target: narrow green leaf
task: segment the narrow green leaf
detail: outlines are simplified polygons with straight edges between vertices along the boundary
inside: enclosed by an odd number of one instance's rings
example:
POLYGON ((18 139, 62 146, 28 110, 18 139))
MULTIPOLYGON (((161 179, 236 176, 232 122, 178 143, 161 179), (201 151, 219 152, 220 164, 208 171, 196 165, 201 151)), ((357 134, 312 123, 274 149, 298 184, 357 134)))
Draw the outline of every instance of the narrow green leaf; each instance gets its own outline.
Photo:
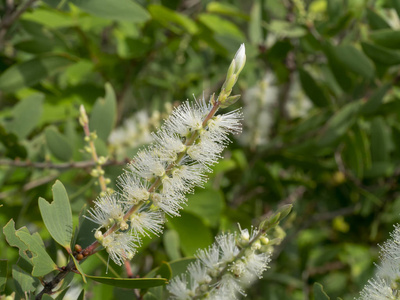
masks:
POLYGON ((230 4, 220 2, 216 1, 211 1, 213 2, 208 3, 206 9, 208 12, 221 14, 229 16, 229 17, 236 16, 249 21, 249 17, 237 6, 230 4))
POLYGON ((163 262, 162 263, 158 268, 156 272, 156 276, 153 277, 159 277, 164 278, 168 280, 170 280, 172 277, 172 270, 168 262, 163 262))
POLYGON ((326 126, 317 142, 318 146, 327 146, 334 142, 346 133, 346 132, 354 123, 360 107, 362 102, 357 101, 348 104, 343 107, 330 118, 326 125, 326 126))
POLYGON ((334 46, 328 43, 327 43, 323 45, 323 50, 328 60, 330 70, 331 70, 337 82, 343 90, 348 91, 350 91, 352 87, 352 80, 348 73, 347 69, 343 66, 342 62, 338 56, 336 49, 336 46, 334 46))
POLYGON ((299 71, 299 77, 301 85, 303 89, 306 94, 314 104, 318 107, 325 107, 329 105, 329 100, 322 89, 317 83, 313 77, 306 71, 305 70, 300 68, 298 71, 299 71))
POLYGON ((8 131, 15 133, 20 139, 24 139, 35 127, 39 121, 43 111, 43 105, 44 95, 42 94, 36 93, 19 102, 14 108, 12 114, 13 118, 11 122, 7 124, 8 131))
POLYGON ((167 8, 161 5, 155 5, 153 4, 148 7, 150 13, 153 19, 157 21, 164 26, 174 32, 178 33, 182 31, 182 29, 192 35, 196 34, 198 30, 196 23, 191 19, 185 15, 167 8))
POLYGON ((260 1, 254 1, 251 10, 250 15, 251 17, 249 22, 248 31, 249 38, 252 44, 255 45, 261 45, 264 40, 263 36, 262 21, 262 14, 261 5, 260 1))
POLYGON ((129 0, 120 0, 116 1, 112 0, 102 0, 100 6, 98 0, 70 0, 69 2, 74 4, 84 11, 90 14, 103 18, 112 20, 123 21, 128 21, 134 23, 140 23, 145 22, 149 20, 150 16, 146 10, 138 4, 133 1, 129 0))
POLYGON ((391 138, 389 134, 389 129, 383 118, 379 116, 373 119, 371 123, 371 156, 373 162, 389 162, 389 154, 390 148, 389 143, 391 138))
POLYGON ((122 278, 102 277, 86 275, 86 277, 98 282, 109 285, 117 287, 135 289, 144 289, 159 286, 165 285, 168 281, 164 278, 122 278))
POLYGON ((70 243, 72 238, 72 216, 70 204, 68 196, 66 191, 63 185, 59 180, 53 186, 52 190, 53 194, 53 201, 50 205, 44 198, 39 198, 39 208, 44 222, 46 227, 53 238, 58 243, 62 246, 70 253, 71 251, 70 247, 70 243))
POLYGON ((116 116, 116 98, 115 93, 112 87, 108 82, 105 86, 106 93, 105 98, 99 98, 96 102, 92 110, 90 118, 89 126, 91 131, 95 131, 99 137, 105 142, 107 141, 108 137, 112 130, 115 124, 116 116))
POLYGON ((77 299, 78 300, 84 300, 85 298, 85 291, 83 288, 77 299))
POLYGON ((330 299, 328 295, 324 292, 323 286, 319 283, 314 283, 313 289, 314 293, 314 299, 317 300, 328 300, 330 299))
POLYGON ((370 32, 369 36, 375 43, 381 46, 389 48, 396 49, 396 50, 400 48, 400 30, 386 29, 381 29, 383 30, 378 30, 370 32))
POLYGON ((181 258, 181 255, 179 250, 180 248, 180 242, 178 233, 174 230, 173 229, 169 229, 164 232, 163 237, 163 242, 165 250, 168 256, 171 260, 175 260, 181 258))
POLYGON ((170 226, 178 232, 180 238, 181 244, 181 248, 183 252, 186 256, 190 256, 194 254, 200 248, 205 248, 209 246, 213 241, 211 233, 209 228, 205 226, 202 220, 198 217, 190 213, 183 211, 180 218, 169 218, 167 225, 170 226))
POLYGON ((62 134, 53 126, 50 126, 45 129, 45 136, 47 145, 51 153, 58 159, 62 161, 68 161, 72 158, 73 152, 72 146, 69 140, 62 134))
POLYGON ((7 279, 8 261, 6 260, 0 260, 0 292, 4 291, 5 286, 7 279))
POLYGON ((238 39, 239 40, 243 41, 245 38, 241 30, 232 22, 213 14, 212 14, 203 13, 199 14, 198 19, 203 25, 207 27, 216 34, 230 36, 238 39))
POLYGON ((374 61, 381 64, 386 65, 393 65, 400 64, 400 51, 397 51, 380 46, 365 42, 361 43, 364 52, 368 56, 374 61))
POLYGON ((374 92, 367 100, 363 105, 360 110, 360 113, 366 115, 370 115, 376 113, 377 109, 382 105, 384 97, 391 88, 393 86, 390 84, 385 84, 380 87, 376 90, 374 92))
POLYGON ((11 93, 25 87, 29 87, 48 77, 55 75, 74 62, 71 59, 64 56, 52 54, 45 56, 33 58, 32 60, 26 61, 19 64, 13 65, 0 75, 0 90, 7 93, 11 93))
POLYGON ((35 291, 40 282, 37 278, 34 278, 29 274, 24 271, 19 267, 17 265, 13 265, 12 270, 12 275, 17 291, 17 292, 22 293, 23 296, 25 292, 31 292, 35 291))
POLYGON ((79 272, 81 276, 83 281, 86 285, 87 282, 86 277, 87 276, 84 272, 80 265, 80 264, 71 253, 70 255, 74 262, 74 264, 76 268, 79 272))
POLYGON ((367 79, 373 79, 375 71, 374 66, 367 56, 352 45, 341 45, 336 47, 335 48, 337 58, 341 61, 343 66, 352 72, 360 75, 367 79))
POLYGON ((74 18, 64 12, 57 10, 52 10, 42 7, 38 7, 31 11, 28 11, 23 14, 21 19, 26 20, 32 21, 43 25, 46 27, 55 29, 75 26, 79 26, 79 18, 74 18))

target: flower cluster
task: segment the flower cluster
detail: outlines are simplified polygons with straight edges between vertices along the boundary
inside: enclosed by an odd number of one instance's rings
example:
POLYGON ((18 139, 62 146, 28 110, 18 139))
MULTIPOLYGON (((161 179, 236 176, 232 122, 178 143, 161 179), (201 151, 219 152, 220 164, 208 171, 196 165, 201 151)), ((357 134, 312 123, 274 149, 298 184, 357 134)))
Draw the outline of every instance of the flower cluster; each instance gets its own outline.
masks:
POLYGON ((400 225, 396 225, 394 230, 391 234, 392 239, 390 239, 381 246, 381 263, 378 267, 378 271, 374 278, 368 281, 368 283, 361 292, 360 300, 394 300, 399 299, 400 293, 400 225))
POLYGON ((253 228, 250 233, 247 229, 240 230, 240 234, 223 234, 216 237, 215 243, 205 250, 199 250, 196 255, 197 260, 189 265, 186 273, 179 276, 175 277, 167 287, 171 295, 172 299, 186 300, 191 299, 236 299, 239 294, 245 295, 244 288, 248 286, 256 279, 262 277, 262 273, 267 269, 270 259, 269 246, 269 240, 261 231, 253 228))
POLYGON ((140 244, 142 235, 158 234, 162 232, 165 215, 174 216, 179 216, 179 211, 187 200, 186 194, 193 192, 194 187, 203 185, 206 180, 206 173, 211 171, 210 167, 217 162, 229 141, 229 133, 237 133, 241 131, 241 125, 242 113, 238 110, 219 115, 214 115, 219 107, 226 107, 227 102, 232 101, 233 96, 229 96, 234 83, 245 62, 244 44, 242 45, 236 55, 232 63, 227 78, 229 91, 224 89, 216 100, 212 96, 210 101, 206 102, 204 98, 192 102, 187 101, 175 109, 157 132, 153 133, 154 143, 139 151, 127 168, 117 181, 118 191, 103 195, 97 199, 87 218, 100 225, 95 234, 98 243, 102 245, 116 264, 121 265, 123 261, 132 258, 138 245, 140 244))

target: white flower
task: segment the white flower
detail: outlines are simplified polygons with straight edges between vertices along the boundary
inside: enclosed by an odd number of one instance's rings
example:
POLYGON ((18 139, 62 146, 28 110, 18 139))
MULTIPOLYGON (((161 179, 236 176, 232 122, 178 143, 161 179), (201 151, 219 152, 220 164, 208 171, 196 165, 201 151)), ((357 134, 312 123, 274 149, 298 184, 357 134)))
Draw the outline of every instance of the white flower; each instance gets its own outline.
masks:
POLYGON ((168 290, 172 296, 172 299, 185 300, 191 300, 191 295, 190 297, 191 292, 187 287, 186 275, 184 273, 183 275, 174 277, 173 279, 167 287, 168 290))
POLYGON ((116 221, 122 221, 123 217, 126 212, 126 207, 120 200, 119 202, 119 197, 118 193, 113 193, 111 194, 107 194, 103 196, 98 198, 95 202, 95 206, 88 211, 91 216, 92 217, 84 216, 88 219, 100 225, 105 228, 109 227, 111 225, 116 221))
POLYGON ((136 251, 137 246, 137 239, 128 233, 120 233, 114 232, 103 238, 102 244, 103 246, 109 254, 109 256, 117 265, 122 265, 125 260, 130 260, 134 255, 136 251))
POLYGON ((131 229, 134 235, 145 235, 150 236, 149 232, 158 236, 162 231, 165 220, 164 214, 159 210, 143 210, 133 215, 130 218, 130 225, 131 229))
POLYGON ((235 256, 239 253, 239 249, 236 244, 236 242, 235 235, 231 234, 224 234, 219 236, 215 239, 220 248, 221 254, 221 261, 224 262, 229 262, 233 260, 235 256))
POLYGON ((396 300, 398 295, 397 291, 393 291, 390 286, 389 282, 381 278, 377 277, 376 279, 369 280, 367 285, 364 288, 360 294, 361 296, 360 300, 396 300))

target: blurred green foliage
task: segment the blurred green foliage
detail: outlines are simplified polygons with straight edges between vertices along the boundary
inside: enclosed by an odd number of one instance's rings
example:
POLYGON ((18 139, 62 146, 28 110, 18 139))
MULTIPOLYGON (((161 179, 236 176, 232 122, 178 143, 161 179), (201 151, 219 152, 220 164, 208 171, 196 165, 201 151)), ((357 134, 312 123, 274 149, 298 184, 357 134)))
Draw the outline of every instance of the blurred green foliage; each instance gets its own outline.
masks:
MULTIPOLYGON (((207 247, 219 231, 235 229, 236 222, 248 227, 282 204, 294 203, 294 210, 282 226, 287 235, 274 253, 271 267, 248 293, 248 299, 312 299, 314 291, 316 299, 332 298, 353 299, 374 271, 373 261, 377 260, 378 244, 385 240, 394 223, 399 222, 400 202, 398 187, 400 172, 400 76, 400 0, 329 0, 175 1, 89 0, 0 1, 0 3, 0 191, 0 217, 2 228, 12 218, 18 228, 25 226, 32 232, 38 231, 52 260, 61 266, 67 256, 50 237, 39 212, 38 198, 52 199, 51 187, 57 179, 63 182, 71 201, 74 227, 83 208, 89 206, 100 191, 90 173, 90 157, 82 151, 84 134, 77 120, 81 103, 91 113, 90 120, 99 137, 96 146, 100 154, 109 156, 106 172, 112 183, 138 148, 150 141, 149 133, 157 127, 174 105, 193 96, 207 98, 221 86, 231 59, 241 42, 246 44, 247 62, 235 89, 243 97, 234 107, 243 106, 245 117, 243 131, 225 153, 225 159, 217 165, 206 188, 191 195, 181 218, 169 219, 163 237, 148 239, 132 262, 135 275, 143 276, 164 262, 191 256, 198 247, 207 247)), ((18 249, 9 247, 1 232, 0 245, 0 263, 0 287, 7 296, 14 290, 20 298, 22 288, 33 292, 40 283, 28 274, 25 259, 19 259, 18 249), (25 287, 17 287, 18 278, 24 278, 25 287), (5 285, 3 268, 8 268, 8 279, 5 285)), ((85 288, 91 299, 107 299, 133 296, 133 292, 89 281, 85 288)), ((89 259, 81 266, 87 274, 105 275, 107 256, 103 253, 89 259)), ((90 244, 91 226, 84 235, 75 237, 82 246, 90 244)), ((126 277, 123 269, 110 264, 111 271, 126 277)), ((76 285, 82 284, 82 277, 67 278, 76 285)), ((156 299, 159 290, 154 289, 147 299, 156 299)), ((178 262, 172 274, 184 269, 178 262)), ((29 231, 22 228, 20 235, 29 231)))

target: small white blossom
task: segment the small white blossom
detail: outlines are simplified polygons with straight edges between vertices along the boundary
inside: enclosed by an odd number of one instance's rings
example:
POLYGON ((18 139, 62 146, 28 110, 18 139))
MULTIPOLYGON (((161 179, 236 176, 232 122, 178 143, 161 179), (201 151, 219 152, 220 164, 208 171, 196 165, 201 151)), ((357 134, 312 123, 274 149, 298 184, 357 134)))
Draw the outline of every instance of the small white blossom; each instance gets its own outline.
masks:
POLYGON ((122 220, 124 215, 126 212, 126 208, 124 204, 119 201, 119 196, 116 192, 111 194, 107 194, 103 196, 98 198, 95 202, 95 206, 88 211, 91 216, 92 217, 84 216, 88 219, 100 225, 105 228, 106 228, 113 224, 113 222, 122 220))
POLYGON ((130 260, 134 255, 136 251, 137 246, 137 240, 133 236, 128 233, 120 233, 114 232, 103 238, 102 245, 106 250, 109 254, 110 258, 118 265, 122 265, 125 260, 130 260))
POLYGON ((164 214, 159 210, 144 210, 134 214, 130 218, 130 222, 131 230, 134 235, 143 235, 150 236, 149 232, 158 236, 162 231, 165 220, 164 214))

